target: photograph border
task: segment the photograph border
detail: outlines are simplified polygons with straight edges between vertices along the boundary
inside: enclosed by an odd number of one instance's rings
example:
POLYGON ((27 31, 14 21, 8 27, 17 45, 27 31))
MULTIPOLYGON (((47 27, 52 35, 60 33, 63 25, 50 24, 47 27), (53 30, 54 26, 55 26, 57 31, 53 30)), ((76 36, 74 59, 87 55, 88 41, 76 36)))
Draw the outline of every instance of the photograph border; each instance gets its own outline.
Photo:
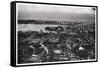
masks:
POLYGON ((61 64, 77 63, 93 62, 97 62, 98 60, 98 6, 86 5, 82 5, 70 4, 66 4, 52 3, 36 2, 32 2, 18 1, 13 1, 13 3, 12 1, 10 5, 11 7, 11 14, 10 12, 11 16, 11 19, 10 17, 11 21, 11 28, 9 29, 11 29, 10 33, 11 31, 10 37, 11 37, 10 41, 11 47, 10 51, 11 53, 10 61, 11 61, 10 65, 15 67, 24 66, 34 66, 47 65, 61 64), (39 4, 52 5, 66 6, 74 6, 87 7, 95 7, 96 9, 96 14, 94 15, 96 15, 95 19, 96 17, 95 22, 95 27, 96 25, 95 30, 96 30, 95 33, 96 37, 95 35, 96 39, 96 43, 95 41, 96 46, 95 50, 96 48, 96 56, 95 60, 91 61, 93 60, 89 61, 90 60, 82 61, 78 62, 80 61, 70 62, 71 61, 65 62, 55 63, 57 62, 53 63, 49 63, 41 64, 43 63, 39 64, 33 64, 35 63, 26 65, 20 65, 15 62, 17 62, 16 57, 16 22, 17 24, 16 19, 16 4, 19 3, 24 3, 28 4, 26 3, 31 4, 39 4))

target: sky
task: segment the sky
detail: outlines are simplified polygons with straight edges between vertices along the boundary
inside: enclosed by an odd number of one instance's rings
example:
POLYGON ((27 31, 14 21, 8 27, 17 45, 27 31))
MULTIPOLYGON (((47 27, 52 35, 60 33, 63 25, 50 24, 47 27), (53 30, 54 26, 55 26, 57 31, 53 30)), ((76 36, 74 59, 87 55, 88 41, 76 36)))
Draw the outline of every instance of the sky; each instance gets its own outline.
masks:
POLYGON ((95 10, 94 12, 93 7, 82 7, 78 6, 80 7, 76 6, 67 6, 53 5, 38 4, 34 4, 22 3, 17 3, 17 8, 18 14, 17 12, 18 16, 18 20, 44 20, 55 21, 59 20, 57 21, 67 21, 82 22, 80 21, 89 22, 94 22, 95 18, 95 10))

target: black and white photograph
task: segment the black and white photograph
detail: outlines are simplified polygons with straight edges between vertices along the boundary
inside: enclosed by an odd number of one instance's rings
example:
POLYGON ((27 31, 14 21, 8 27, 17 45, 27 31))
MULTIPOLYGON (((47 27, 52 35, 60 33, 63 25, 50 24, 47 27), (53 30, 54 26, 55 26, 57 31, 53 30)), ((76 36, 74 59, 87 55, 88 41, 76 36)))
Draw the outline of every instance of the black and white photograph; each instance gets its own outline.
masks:
POLYGON ((28 65, 33 64, 31 65, 40 64, 45 64, 62 63, 77 62, 92 61, 96 61, 97 59, 97 20, 96 22, 97 7, 95 6, 91 6, 65 5, 55 4, 29 3, 16 3, 16 43, 16 65, 28 65))

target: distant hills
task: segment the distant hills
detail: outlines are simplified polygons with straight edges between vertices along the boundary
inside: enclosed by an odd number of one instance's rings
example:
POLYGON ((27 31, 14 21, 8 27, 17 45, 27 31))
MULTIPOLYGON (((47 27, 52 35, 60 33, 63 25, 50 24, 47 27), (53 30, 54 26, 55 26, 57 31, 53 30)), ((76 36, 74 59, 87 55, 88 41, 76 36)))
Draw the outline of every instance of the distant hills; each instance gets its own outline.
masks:
POLYGON ((74 25, 81 24, 92 23, 94 22, 76 22, 64 21, 52 21, 40 20, 18 20, 18 24, 46 24, 59 25, 74 25))

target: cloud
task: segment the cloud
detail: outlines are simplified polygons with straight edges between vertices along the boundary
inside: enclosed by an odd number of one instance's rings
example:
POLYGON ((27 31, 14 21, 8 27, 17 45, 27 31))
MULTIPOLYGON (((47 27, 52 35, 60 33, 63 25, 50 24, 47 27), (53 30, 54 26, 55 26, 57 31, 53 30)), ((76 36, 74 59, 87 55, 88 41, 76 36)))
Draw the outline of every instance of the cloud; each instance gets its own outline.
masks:
POLYGON ((74 20, 72 21, 79 20, 87 20, 87 17, 89 21, 94 20, 94 16, 95 12, 93 12, 91 7, 85 7, 71 6, 66 6, 52 5, 38 4, 29 4, 23 3, 19 3, 17 4, 18 12, 18 19, 30 19, 28 20, 33 19, 37 19, 44 20, 42 19, 47 20, 59 20, 57 19, 61 20, 59 19, 63 20, 67 20, 65 21, 70 20, 74 20))

